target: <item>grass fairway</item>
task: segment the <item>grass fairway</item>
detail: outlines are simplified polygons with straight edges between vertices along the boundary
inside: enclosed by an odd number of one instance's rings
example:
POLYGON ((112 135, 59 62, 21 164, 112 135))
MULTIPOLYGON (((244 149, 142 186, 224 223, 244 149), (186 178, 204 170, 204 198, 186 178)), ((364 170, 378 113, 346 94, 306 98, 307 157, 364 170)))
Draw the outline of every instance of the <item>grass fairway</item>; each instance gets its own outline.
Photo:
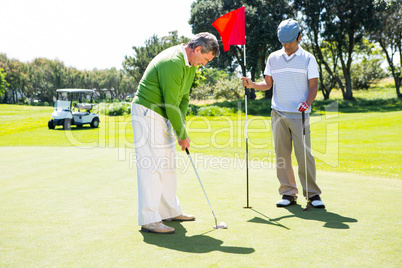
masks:
MULTIPOLYGON (((402 159, 401 155, 402 141, 402 112, 394 107, 388 108, 380 108, 378 112, 360 112, 352 113, 347 109, 337 112, 317 113, 311 118, 312 140, 312 147, 318 170, 352 172, 365 176, 379 176, 389 178, 402 178, 402 159)), ((73 146, 83 148, 133 148, 133 137, 130 116, 111 117, 107 116, 100 116, 101 122, 98 130, 87 127, 79 129, 73 126, 71 131, 64 131, 60 126, 53 130, 46 128, 48 123, 53 107, 36 107, 13 105, 0 105, 0 146, 73 146)), ((228 117, 189 117, 187 121, 188 132, 192 141, 191 151, 215 156, 228 157, 244 155, 245 149, 245 119, 243 115, 228 117)), ((249 116, 248 122, 250 158, 257 161, 266 160, 271 161, 275 158, 270 121, 270 117, 258 116, 249 116)))
POLYGON ((132 150, 105 148, 84 149, 71 147, 0 147, 2 175, 0 181, 0 267, 72 266, 79 267, 286 267, 401 267, 402 234, 401 201, 402 180, 388 179, 344 173, 318 171, 318 179, 323 191, 323 199, 328 207, 324 210, 312 209, 303 213, 304 200, 300 199, 298 205, 285 209, 278 209, 274 205, 278 198, 277 189, 278 185, 273 168, 254 166, 250 173, 250 204, 253 209, 245 209, 245 176, 241 161, 208 155, 192 154, 206 191, 219 221, 225 221, 230 228, 223 230, 213 230, 214 221, 201 188, 185 154, 178 152, 178 193, 184 212, 196 214, 197 220, 193 223, 167 223, 177 229, 175 234, 163 236, 139 232, 137 225, 135 161, 132 150))

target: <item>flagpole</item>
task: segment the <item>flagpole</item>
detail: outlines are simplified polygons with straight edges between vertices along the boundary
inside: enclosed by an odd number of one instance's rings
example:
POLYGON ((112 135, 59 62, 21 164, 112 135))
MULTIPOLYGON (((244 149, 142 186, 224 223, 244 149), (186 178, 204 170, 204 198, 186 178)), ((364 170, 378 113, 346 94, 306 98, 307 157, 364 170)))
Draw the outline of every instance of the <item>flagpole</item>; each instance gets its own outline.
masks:
MULTIPOLYGON (((245 25, 245 7, 243 6, 224 15, 215 20, 212 25, 218 32, 221 37, 223 45, 224 51, 229 51, 231 45, 243 45, 244 57, 244 74, 246 77, 246 64, 245 25)), ((247 101, 249 97, 249 90, 245 86, 245 104, 246 124, 245 128, 246 142, 246 161, 247 183, 247 206, 243 208, 251 208, 249 205, 249 167, 248 144, 248 138, 247 105, 247 101)))
MULTIPOLYGON (((248 144, 248 124, 247 120, 248 114, 247 110, 248 91, 247 87, 245 87, 245 132, 246 138, 245 136, 246 142, 246 194, 247 206, 243 208, 251 208, 249 205, 249 163, 248 144)), ((244 57, 244 63, 245 73, 247 72, 246 69, 246 46, 245 42, 243 47, 244 57)))

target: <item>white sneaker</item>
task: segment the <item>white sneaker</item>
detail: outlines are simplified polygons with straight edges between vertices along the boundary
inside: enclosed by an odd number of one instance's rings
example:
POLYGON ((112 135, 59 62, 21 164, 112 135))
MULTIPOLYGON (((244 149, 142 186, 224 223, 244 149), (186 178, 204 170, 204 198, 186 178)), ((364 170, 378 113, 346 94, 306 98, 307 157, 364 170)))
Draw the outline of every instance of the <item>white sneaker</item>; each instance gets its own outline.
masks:
POLYGON ((164 225, 162 221, 159 222, 151 223, 150 224, 142 225, 141 230, 143 232, 147 232, 163 234, 169 234, 174 233, 175 229, 172 227, 171 227, 164 225))
POLYGON ((277 202, 276 205, 278 207, 286 207, 290 205, 296 204, 296 200, 295 197, 287 195, 283 195, 282 199, 277 202))
POLYGON ((314 208, 325 208, 325 206, 319 195, 315 195, 317 196, 314 196, 310 198, 309 199, 311 203, 314 208))

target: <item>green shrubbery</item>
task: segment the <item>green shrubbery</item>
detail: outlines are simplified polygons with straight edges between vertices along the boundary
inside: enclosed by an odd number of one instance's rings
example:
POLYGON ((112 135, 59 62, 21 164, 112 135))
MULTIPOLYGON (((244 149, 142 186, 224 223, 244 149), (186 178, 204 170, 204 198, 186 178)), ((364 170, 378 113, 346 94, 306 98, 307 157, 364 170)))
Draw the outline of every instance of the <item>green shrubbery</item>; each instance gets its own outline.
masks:
POLYGON ((239 78, 235 77, 233 78, 227 79, 223 78, 219 80, 218 81, 214 89, 214 98, 217 99, 223 98, 225 99, 234 100, 243 98, 244 94, 244 89, 239 78))
POLYGON ((368 90, 373 82, 386 77, 386 73, 381 67, 382 59, 373 59, 369 61, 366 59, 364 59, 360 62, 352 65, 352 71, 353 75, 352 80, 352 88, 355 90, 363 89, 368 90))
MULTIPOLYGON (((245 113, 245 109, 244 100, 238 99, 240 100, 217 102, 211 105, 199 106, 194 105, 190 105, 188 110, 187 115, 200 116, 231 116, 237 114, 238 112, 245 113)), ((270 115, 271 109, 271 100, 267 99, 260 99, 252 101, 248 101, 248 106, 247 110, 248 114, 253 115, 259 115, 266 116, 270 115)))
POLYGON ((197 112, 197 115, 200 116, 226 116, 233 115, 234 113, 234 109, 230 108, 221 107, 215 106, 203 106, 205 107, 200 107, 197 112))
POLYGON ((221 99, 221 98, 233 100, 240 99, 242 98, 244 93, 244 89, 238 77, 226 78, 228 77, 223 77, 219 79, 214 83, 208 83, 202 84, 192 90, 190 96, 191 99, 202 100, 213 98, 214 99, 221 99))
POLYGON ((99 114, 102 114, 110 116, 118 116, 129 115, 131 112, 131 103, 127 102, 115 102, 113 103, 100 103, 95 106, 93 110, 95 112, 99 114))
MULTIPOLYGON (((319 98, 314 101, 312 113, 318 113, 327 109, 327 106, 336 102, 336 108, 343 112, 372 111, 386 110, 391 111, 398 110, 402 103, 402 100, 392 97, 395 95, 393 86, 384 85, 380 87, 374 87, 367 91, 356 91, 355 100, 344 100, 339 96, 333 99, 325 100, 319 98)), ((218 101, 208 105, 200 105, 190 104, 187 112, 187 116, 230 116, 235 115, 239 112, 245 114, 245 109, 244 96, 240 95, 241 99, 218 101)), ((94 112, 110 116, 118 116, 129 115, 131 111, 131 102, 118 102, 108 103, 102 102, 94 107, 94 112)), ((249 115, 266 116, 270 116, 271 110, 271 100, 264 98, 257 98, 255 101, 248 100, 247 111, 249 115)))
POLYGON ((192 89, 191 93, 190 94, 190 98, 196 100, 205 100, 213 97, 213 91, 214 91, 213 87, 209 84, 204 84, 200 85, 196 88, 192 89))
MULTIPOLYGON (((209 106, 205 106, 201 107, 194 105, 189 105, 188 112, 187 110, 187 115, 200 116, 229 116, 235 114, 235 109, 227 107, 209 106)), ((99 114, 103 114, 109 116, 120 116, 129 115, 131 112, 131 103, 125 102, 119 103, 110 103, 112 104, 104 103, 100 103, 94 107, 93 111, 99 114)))
POLYGON ((39 101, 33 101, 27 98, 20 98, 19 97, 17 105, 22 105, 39 106, 54 106, 54 104, 53 102, 51 103, 44 101, 45 102, 39 101))
MULTIPOLYGON (((270 115, 271 111, 271 101, 272 100, 263 98, 261 99, 257 99, 252 101, 248 99, 247 106, 247 110, 248 114, 253 115, 259 115, 266 116, 270 115)), ((239 100, 228 101, 230 100, 212 104, 219 107, 224 108, 229 108, 233 110, 233 113, 237 113, 240 111, 241 113, 245 113, 245 106, 244 99, 237 99, 239 100)))
MULTIPOLYGON (((200 107, 195 105, 190 104, 186 115, 195 116, 229 116, 235 114, 235 109, 230 107, 220 107, 215 105, 209 106, 204 106, 200 107)), ((119 116, 130 115, 131 111, 131 103, 125 102, 118 103, 101 103, 96 105, 93 109, 94 112, 105 115, 110 116, 119 116)))

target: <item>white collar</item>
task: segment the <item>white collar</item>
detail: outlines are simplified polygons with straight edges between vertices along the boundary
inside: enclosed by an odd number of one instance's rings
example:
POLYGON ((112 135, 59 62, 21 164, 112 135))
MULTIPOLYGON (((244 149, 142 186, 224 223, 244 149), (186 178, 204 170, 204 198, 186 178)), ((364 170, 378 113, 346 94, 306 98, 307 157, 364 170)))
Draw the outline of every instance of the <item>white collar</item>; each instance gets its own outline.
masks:
POLYGON ((288 53, 287 55, 284 48, 282 48, 282 54, 284 54, 287 58, 291 58, 295 56, 300 56, 302 52, 302 48, 300 46, 299 44, 298 50, 296 52, 289 56, 288 53))
POLYGON ((191 67, 191 65, 189 63, 187 54, 184 46, 186 45, 184 44, 182 44, 181 49, 182 47, 182 52, 184 57, 185 65, 189 67, 191 67))

